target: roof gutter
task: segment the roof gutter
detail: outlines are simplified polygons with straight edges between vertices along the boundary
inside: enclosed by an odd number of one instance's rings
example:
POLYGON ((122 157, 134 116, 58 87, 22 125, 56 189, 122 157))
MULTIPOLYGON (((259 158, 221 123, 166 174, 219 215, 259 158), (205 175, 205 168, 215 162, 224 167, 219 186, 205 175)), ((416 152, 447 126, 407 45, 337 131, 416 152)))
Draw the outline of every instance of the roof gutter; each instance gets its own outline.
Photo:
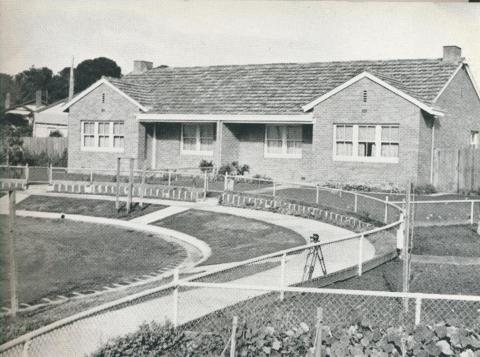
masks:
POLYGON ((246 114, 169 114, 141 113, 136 116, 140 122, 215 122, 220 121, 228 123, 257 123, 261 124, 272 123, 295 124, 313 124, 313 117, 312 113, 303 114, 281 115, 246 114))

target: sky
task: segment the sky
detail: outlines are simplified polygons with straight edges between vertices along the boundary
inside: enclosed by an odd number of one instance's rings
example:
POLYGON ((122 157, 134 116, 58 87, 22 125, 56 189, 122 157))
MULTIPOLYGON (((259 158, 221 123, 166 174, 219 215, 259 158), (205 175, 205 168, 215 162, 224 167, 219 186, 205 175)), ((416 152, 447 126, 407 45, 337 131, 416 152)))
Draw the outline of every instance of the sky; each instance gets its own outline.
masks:
POLYGON ((441 58, 443 45, 456 45, 461 46, 479 84, 480 75, 480 3, 378 2, 278 1, 164 1, 84 0, 80 1, 60 0, 0 0, 0 72, 14 74, 32 66, 39 67, 46 66, 57 72, 70 64, 73 55, 77 64, 86 59, 104 56, 115 60, 125 74, 132 70, 133 60, 150 60, 156 65, 182 66, 253 63, 330 61, 337 60, 407 58, 441 58))

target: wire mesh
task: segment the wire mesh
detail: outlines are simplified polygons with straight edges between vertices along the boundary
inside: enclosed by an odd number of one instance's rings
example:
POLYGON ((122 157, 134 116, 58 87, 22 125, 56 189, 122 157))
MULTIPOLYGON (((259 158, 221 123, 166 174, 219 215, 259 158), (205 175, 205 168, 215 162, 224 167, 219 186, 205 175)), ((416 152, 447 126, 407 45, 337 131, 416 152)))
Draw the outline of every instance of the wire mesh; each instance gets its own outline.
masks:
POLYGON ((2 165, 1 167, 0 165, 0 178, 5 179, 23 179, 27 178, 25 173, 26 169, 24 166, 6 166, 2 165))

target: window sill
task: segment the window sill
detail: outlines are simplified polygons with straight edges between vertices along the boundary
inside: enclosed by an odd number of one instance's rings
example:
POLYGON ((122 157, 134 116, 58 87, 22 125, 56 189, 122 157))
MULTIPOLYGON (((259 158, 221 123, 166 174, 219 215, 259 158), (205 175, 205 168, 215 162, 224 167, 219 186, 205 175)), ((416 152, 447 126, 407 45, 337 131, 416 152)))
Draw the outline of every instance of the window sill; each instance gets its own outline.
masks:
POLYGON ((264 158, 270 158, 289 159, 300 159, 302 158, 302 154, 278 154, 268 153, 264 153, 264 158))
POLYGON ((88 152, 100 152, 115 153, 119 153, 124 152, 124 149, 122 148, 109 148, 91 147, 81 147, 81 151, 88 152))
POLYGON ((398 157, 367 157, 339 156, 334 156, 332 161, 349 162, 355 162, 376 163, 391 163, 395 164, 400 162, 399 161, 398 157))
POLYGON ((213 156, 213 151, 193 151, 181 150, 180 154, 182 155, 189 156, 213 156))

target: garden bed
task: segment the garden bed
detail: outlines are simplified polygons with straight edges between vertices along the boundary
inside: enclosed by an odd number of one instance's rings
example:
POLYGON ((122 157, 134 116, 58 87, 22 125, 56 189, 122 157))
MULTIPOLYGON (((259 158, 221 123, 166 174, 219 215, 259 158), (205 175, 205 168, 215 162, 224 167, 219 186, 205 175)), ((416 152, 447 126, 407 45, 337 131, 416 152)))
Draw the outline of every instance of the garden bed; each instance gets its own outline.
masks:
POLYGON ((227 214, 195 210, 189 210, 154 223, 156 225, 172 229, 189 234, 207 243, 212 250, 212 255, 203 265, 227 263, 244 260, 285 249, 306 244, 304 238, 298 234, 288 229, 264 222, 242 217, 227 214))
POLYGON ((114 218, 125 220, 129 220, 164 208, 168 206, 156 204, 144 204, 143 208, 137 203, 133 203, 131 212, 127 213, 126 208, 126 204, 122 198, 121 209, 117 212, 114 201, 110 200, 85 199, 79 198, 59 197, 53 196, 31 195, 24 200, 17 204, 17 209, 24 210, 61 213, 68 214, 73 214, 93 216, 97 217, 114 218))

